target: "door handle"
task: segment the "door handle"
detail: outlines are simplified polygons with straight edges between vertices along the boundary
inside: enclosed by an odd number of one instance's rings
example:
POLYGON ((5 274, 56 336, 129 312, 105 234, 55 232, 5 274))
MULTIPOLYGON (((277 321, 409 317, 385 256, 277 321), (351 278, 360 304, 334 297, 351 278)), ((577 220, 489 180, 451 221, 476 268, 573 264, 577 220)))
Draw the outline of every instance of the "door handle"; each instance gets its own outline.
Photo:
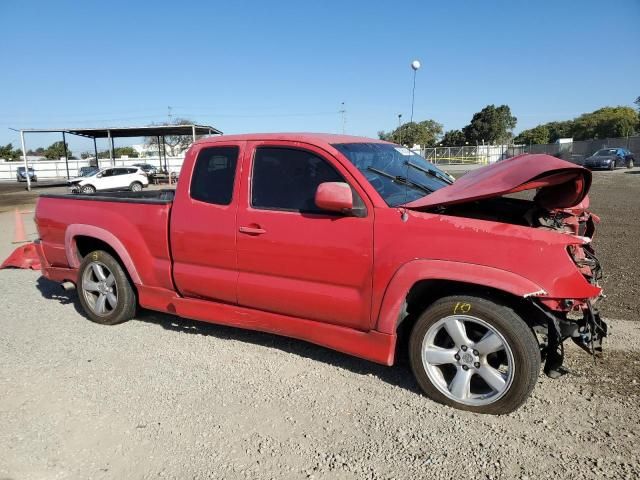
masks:
POLYGON ((260 235, 266 233, 266 230, 259 227, 253 227, 243 226, 239 228, 239 232, 251 235, 260 235))

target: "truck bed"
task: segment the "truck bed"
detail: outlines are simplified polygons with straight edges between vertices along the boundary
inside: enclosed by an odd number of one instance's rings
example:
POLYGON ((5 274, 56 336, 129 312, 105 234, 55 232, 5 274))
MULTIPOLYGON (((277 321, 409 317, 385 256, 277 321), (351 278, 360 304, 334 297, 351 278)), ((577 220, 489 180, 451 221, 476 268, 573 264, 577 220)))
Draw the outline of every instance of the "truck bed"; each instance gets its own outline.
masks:
POLYGON ((150 285, 164 289, 173 290, 171 275, 171 260, 169 244, 169 219, 174 197, 174 190, 152 190, 140 192, 114 192, 91 194, 66 194, 40 195, 36 210, 36 219, 45 263, 54 269, 62 279, 75 281, 80 261, 89 250, 101 249, 113 251, 130 269, 130 273, 135 286, 150 285))

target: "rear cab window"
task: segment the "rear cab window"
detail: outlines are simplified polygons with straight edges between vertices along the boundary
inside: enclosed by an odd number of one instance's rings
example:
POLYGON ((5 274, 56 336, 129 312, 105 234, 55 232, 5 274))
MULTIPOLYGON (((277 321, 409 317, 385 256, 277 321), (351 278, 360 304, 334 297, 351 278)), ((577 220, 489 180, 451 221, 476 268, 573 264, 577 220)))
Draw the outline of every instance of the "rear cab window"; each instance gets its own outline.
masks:
POLYGON ((204 148, 199 153, 195 165, 190 187, 190 196, 195 200, 218 205, 229 205, 232 199, 239 149, 236 145, 204 148))

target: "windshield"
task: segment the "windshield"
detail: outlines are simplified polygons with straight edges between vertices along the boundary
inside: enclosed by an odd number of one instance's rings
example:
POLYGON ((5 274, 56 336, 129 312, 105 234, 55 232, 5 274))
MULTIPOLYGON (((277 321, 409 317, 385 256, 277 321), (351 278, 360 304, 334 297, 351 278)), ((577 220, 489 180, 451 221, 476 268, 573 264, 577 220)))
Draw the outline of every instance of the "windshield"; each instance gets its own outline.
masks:
POLYGON ((396 206, 416 200, 452 183, 453 179, 447 174, 407 148, 396 145, 383 143, 346 143, 344 144, 333 144, 334 148, 341 152, 348 160, 358 168, 389 206, 396 206))
POLYGON ((618 149, 603 149, 596 152, 595 156, 612 156, 616 154, 617 150, 618 149))

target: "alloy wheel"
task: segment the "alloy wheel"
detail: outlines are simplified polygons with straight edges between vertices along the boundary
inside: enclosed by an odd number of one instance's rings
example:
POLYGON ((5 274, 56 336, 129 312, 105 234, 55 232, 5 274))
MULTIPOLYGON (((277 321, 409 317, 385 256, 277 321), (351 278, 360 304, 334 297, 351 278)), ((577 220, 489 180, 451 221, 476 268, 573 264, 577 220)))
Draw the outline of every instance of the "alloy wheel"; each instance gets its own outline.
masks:
POLYGON ((82 278, 82 292, 89 308, 98 316, 106 316, 113 312, 118 303, 118 292, 115 277, 105 264, 94 260, 85 271, 82 278))
POLYGON ((487 322, 477 317, 466 315, 451 315, 439 320, 428 329, 423 339, 421 352, 422 362, 427 375, 432 383, 441 393, 455 401, 468 405, 479 406, 491 404, 506 394, 512 384, 515 372, 515 364, 512 350, 502 334, 487 322))

